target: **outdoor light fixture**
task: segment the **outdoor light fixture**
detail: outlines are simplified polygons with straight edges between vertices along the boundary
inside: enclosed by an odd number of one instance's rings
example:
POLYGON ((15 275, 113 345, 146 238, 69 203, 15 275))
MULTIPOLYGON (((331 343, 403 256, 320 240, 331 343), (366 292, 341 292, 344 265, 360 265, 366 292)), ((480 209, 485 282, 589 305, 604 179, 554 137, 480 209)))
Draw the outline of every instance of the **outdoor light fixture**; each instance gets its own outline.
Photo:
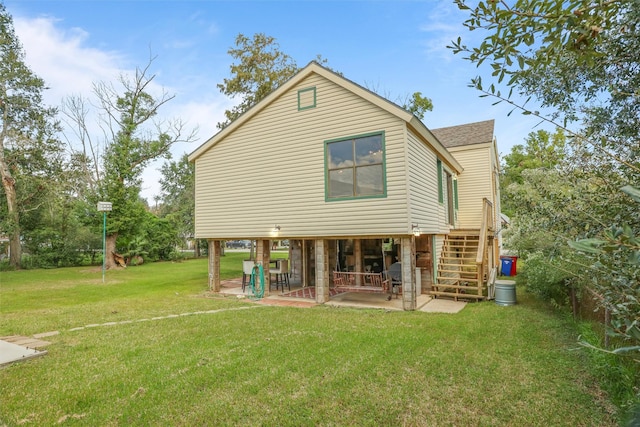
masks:
POLYGON ((414 236, 418 237, 421 235, 421 231, 418 224, 416 223, 417 224, 412 224, 412 232, 414 235, 414 236))
POLYGON ((280 226, 276 224, 274 227, 273 232, 276 233, 280 232, 281 228, 280 226))

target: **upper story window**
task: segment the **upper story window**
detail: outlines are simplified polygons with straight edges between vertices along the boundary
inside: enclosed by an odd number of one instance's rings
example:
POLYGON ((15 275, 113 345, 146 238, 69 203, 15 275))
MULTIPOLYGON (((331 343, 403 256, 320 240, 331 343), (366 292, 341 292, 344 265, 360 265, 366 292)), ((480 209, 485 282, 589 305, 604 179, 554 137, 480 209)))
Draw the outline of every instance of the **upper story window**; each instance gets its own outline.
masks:
POLYGON ((372 197, 384 197, 386 193, 385 158, 384 151, 384 132, 362 135, 336 140, 325 141, 325 153, 326 199, 331 200, 372 197))
POLYGON ((457 181, 449 171, 443 168, 443 165, 440 159, 437 159, 436 167, 437 165, 438 195, 439 203, 444 204, 446 197, 447 219, 447 223, 451 225, 455 225, 456 212, 458 209, 458 194, 457 181))
POLYGON ((298 109, 299 111, 317 107, 316 106, 316 90, 315 86, 310 88, 302 89, 298 91, 298 109))

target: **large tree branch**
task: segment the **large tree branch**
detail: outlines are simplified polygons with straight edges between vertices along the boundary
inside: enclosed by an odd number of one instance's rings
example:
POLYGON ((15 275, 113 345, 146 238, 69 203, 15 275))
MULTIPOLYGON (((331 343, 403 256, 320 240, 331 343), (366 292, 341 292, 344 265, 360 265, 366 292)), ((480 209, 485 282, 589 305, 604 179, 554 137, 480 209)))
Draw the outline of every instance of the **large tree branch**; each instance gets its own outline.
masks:
POLYGON ((552 124, 568 133, 578 140, 584 142, 604 155, 617 162, 628 167, 636 172, 640 172, 640 168, 612 153, 585 137, 569 129, 564 125, 559 123, 553 119, 544 116, 538 111, 533 111, 526 108, 522 105, 518 104, 508 97, 503 96, 499 91, 495 91, 493 84, 490 90, 483 89, 479 77, 473 80, 469 86, 474 87, 487 96, 491 96, 500 100, 496 103, 505 102, 514 107, 515 108, 508 113, 511 114, 516 109, 521 110, 524 115, 532 115, 538 118, 542 121, 552 124))

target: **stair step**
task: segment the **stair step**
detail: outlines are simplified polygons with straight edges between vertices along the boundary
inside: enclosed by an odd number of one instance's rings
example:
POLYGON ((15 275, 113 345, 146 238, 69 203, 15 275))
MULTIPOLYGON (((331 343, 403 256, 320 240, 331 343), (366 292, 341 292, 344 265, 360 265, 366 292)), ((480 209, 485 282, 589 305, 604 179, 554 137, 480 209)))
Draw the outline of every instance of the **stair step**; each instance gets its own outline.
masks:
MULTIPOLYGON (((475 278, 476 279, 466 278, 461 278, 442 276, 437 276, 436 279, 436 285, 433 286, 437 286, 439 280, 453 280, 457 282, 475 282, 475 283, 479 282, 479 279, 475 278)), ((463 286, 465 285, 460 285, 463 286)))
POLYGON ((450 237, 455 237, 474 236, 479 236, 480 234, 480 230, 478 229, 458 229, 456 230, 451 230, 449 234, 447 235, 450 237))
POLYGON ((474 275, 478 273, 478 269, 474 266, 452 265, 448 265, 444 264, 439 266, 439 271, 451 273, 460 273, 469 275, 470 274, 474 275))
POLYGON ((476 261, 481 243, 480 238, 480 230, 474 229, 458 229, 450 232, 445 238, 442 248, 435 281, 430 294, 434 296, 444 296, 456 299, 474 299, 481 300, 486 298, 482 293, 486 288, 483 277, 479 277, 480 267, 476 261))
POLYGON ((478 270, 477 264, 475 263, 453 263, 441 262, 438 266, 439 268, 448 269, 453 269, 459 271, 464 268, 467 271, 474 271, 474 272, 478 270))
POLYGON ((439 296, 443 296, 457 298, 467 298, 484 299, 487 297, 483 295, 467 294, 460 294, 441 291, 429 291, 430 295, 439 296))
MULTIPOLYGON (((441 291, 445 289, 466 290, 476 291, 478 290, 478 286, 477 285, 473 286, 457 285, 445 284, 434 284, 433 286, 432 284, 432 289, 437 291, 441 291)), ((480 289, 484 289, 484 287, 480 287, 480 289)))
POLYGON ((449 256, 443 255, 445 256, 441 256, 441 259, 450 259, 463 260, 467 259, 470 260, 474 260, 476 259, 475 255, 463 256, 449 256))

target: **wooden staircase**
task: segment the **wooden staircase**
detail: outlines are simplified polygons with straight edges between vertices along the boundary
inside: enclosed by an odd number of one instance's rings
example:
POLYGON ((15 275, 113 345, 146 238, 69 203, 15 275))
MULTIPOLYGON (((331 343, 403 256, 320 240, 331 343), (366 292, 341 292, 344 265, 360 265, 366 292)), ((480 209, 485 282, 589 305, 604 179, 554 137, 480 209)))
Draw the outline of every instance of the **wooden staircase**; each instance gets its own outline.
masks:
POLYGON ((435 297, 441 297, 453 298, 454 300, 463 299, 482 300, 486 298, 485 273, 487 269, 487 260, 486 245, 481 245, 481 230, 455 230, 445 237, 437 270, 436 281, 430 293, 435 297))

